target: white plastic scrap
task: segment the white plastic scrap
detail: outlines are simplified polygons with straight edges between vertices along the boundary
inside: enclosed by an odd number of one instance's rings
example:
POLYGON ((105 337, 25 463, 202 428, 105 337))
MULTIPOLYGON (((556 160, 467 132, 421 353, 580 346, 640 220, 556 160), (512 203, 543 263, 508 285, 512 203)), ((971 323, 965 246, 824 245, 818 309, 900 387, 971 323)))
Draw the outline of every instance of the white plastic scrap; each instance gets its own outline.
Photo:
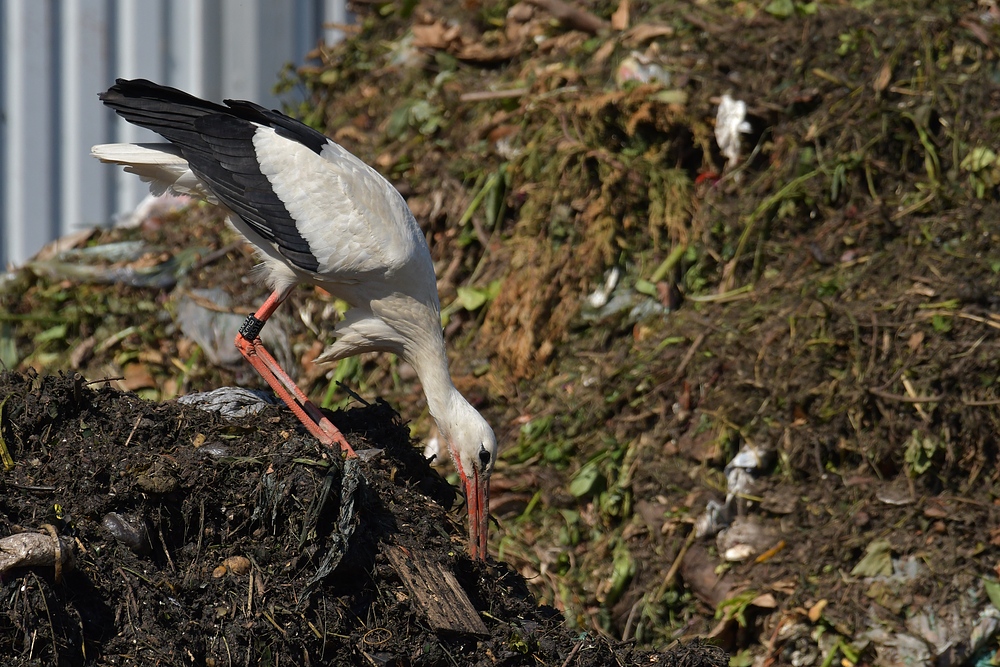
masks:
POLYGON ((931 650, 924 641, 906 633, 892 633, 881 627, 874 627, 863 633, 862 637, 871 641, 875 648, 877 659, 877 664, 890 665, 933 665, 931 650))
POLYGON ((749 493, 755 476, 768 465, 772 450, 745 442, 738 453, 727 465, 724 470, 727 481, 727 495, 724 504, 709 500, 704 511, 695 521, 695 532, 697 537, 715 535, 728 526, 736 514, 735 500, 738 495, 749 493))
POLYGON ((740 133, 749 133, 752 129, 750 123, 745 120, 747 109, 746 103, 741 100, 735 100, 727 94, 722 96, 717 114, 715 132, 716 139, 722 154, 727 158, 729 167, 735 166, 740 154, 740 133))
POLYGON ((183 405, 190 405, 209 412, 218 412, 228 418, 241 418, 259 413, 267 407, 276 404, 275 399, 268 393, 237 387, 222 387, 211 391, 199 392, 185 395, 178 398, 177 402, 183 405))
POLYGON ((739 451, 727 465, 724 470, 727 481, 727 503, 736 495, 749 493, 754 477, 767 464, 766 459, 769 455, 770 451, 748 443, 744 442, 739 451))
POLYGON ((702 538, 708 536, 714 536, 730 524, 731 518, 729 510, 729 506, 722 504, 715 500, 709 500, 702 514, 697 517, 694 524, 694 530, 696 538, 702 538))
POLYGON ((670 85, 671 77, 669 73, 649 56, 633 50, 630 54, 621 61, 615 73, 616 82, 620 87, 627 81, 637 81, 641 83, 659 82, 665 86, 670 85))
POLYGON ((974 626, 969 639, 969 654, 979 653, 990 641, 995 636, 1000 625, 1000 611, 989 605, 979 613, 979 619, 974 626))
POLYGON ((621 271, 618 267, 614 267, 606 273, 604 284, 596 289, 587 298, 588 305, 595 309, 600 308, 607 304, 610 295, 617 285, 620 278, 621 271))
POLYGON ((721 531, 716 538, 716 544, 725 561, 734 562, 742 562, 755 555, 763 552, 777 543, 780 538, 775 524, 744 516, 736 516, 728 527, 721 531))
POLYGON ((164 215, 171 212, 179 210, 189 205, 193 200, 190 196, 170 193, 154 194, 150 193, 136 207, 133 211, 123 213, 115 217, 115 227, 130 228, 138 226, 151 217, 164 215))

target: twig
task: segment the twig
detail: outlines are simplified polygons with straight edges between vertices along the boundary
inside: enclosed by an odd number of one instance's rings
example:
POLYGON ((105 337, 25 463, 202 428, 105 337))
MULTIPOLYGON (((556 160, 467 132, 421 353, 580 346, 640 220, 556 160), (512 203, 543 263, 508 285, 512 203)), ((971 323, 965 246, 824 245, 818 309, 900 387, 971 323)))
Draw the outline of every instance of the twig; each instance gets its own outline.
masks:
MULTIPOLYGON (((914 398, 918 397, 913 385, 907 377, 903 376, 901 380, 908 397, 914 398)), ((930 422, 930 417, 926 413, 921 405, 918 403, 914 405, 914 409, 925 422, 930 422)))
POLYGON ((239 248, 245 244, 245 241, 239 240, 231 243, 208 254, 201 258, 193 264, 189 270, 189 274, 195 272, 214 262, 228 254, 232 251, 239 248))
POLYGON ((205 519, 205 500, 203 496, 200 503, 200 509, 199 528, 198 539, 195 557, 196 563, 200 558, 203 542, 205 519))
POLYGON ((46 523, 41 526, 49 535, 52 539, 52 543, 54 550, 54 580, 58 585, 62 580, 62 562, 63 558, 61 541, 55 527, 51 524, 46 523))
POLYGON ((123 448, 127 448, 129 445, 142 419, 141 413, 137 418, 133 427, 131 431, 124 444, 123 448))
MULTIPOLYGON (((249 572, 246 611, 246 616, 249 618, 252 614, 254 587, 254 571, 252 567, 249 572)), ((264 610, 263 615, 270 620, 275 627, 284 634, 286 634, 284 630, 271 618, 269 616, 266 610, 264 610)))
POLYGON ((622 642, 627 642, 631 633, 635 616, 644 599, 640 598, 632 606, 628 615, 621 639, 622 642))
POLYGON ((578 652, 581 648, 584 642, 581 638, 575 645, 562 664, 561 667, 567 667, 578 652))
MULTIPOLYGON (((50 636, 52 643, 53 657, 57 658, 60 657, 56 640, 51 611, 48 604, 48 596, 42 595, 41 597, 48 621, 48 627, 50 636)), ((35 580, 39 590, 42 588, 37 575, 34 575, 35 580)))
POLYGON ((912 213, 917 211, 934 199, 935 195, 933 192, 922 199, 907 207, 899 210, 890 217, 890 221, 895 222, 912 213))
POLYGON ((988 400, 971 400, 963 399, 962 401, 963 405, 974 407, 984 407, 989 406, 1000 405, 1000 399, 988 400))
POLYGON ((960 312, 955 315, 960 318, 982 323, 993 328, 1000 329, 1000 323, 995 322, 979 316, 968 313, 960 312))
POLYGON ((685 556, 690 547, 696 539, 694 530, 692 529, 670 568, 666 574, 656 594, 655 601, 659 601, 673 582, 685 556))
POLYGON ((756 557, 754 561, 757 564, 763 563, 773 557, 787 546, 785 540, 780 540, 776 545, 756 557))
POLYGON ((372 404, 366 400, 341 381, 337 381, 337 386, 351 397, 361 403, 365 407, 370 407, 372 404))
POLYGON ((134 325, 125 328, 110 336, 94 349, 98 354, 105 352, 115 345, 122 341, 131 335, 140 332, 140 326, 134 325))
POLYGON ((117 376, 115 377, 107 377, 99 379, 87 381, 85 384, 89 386, 95 384, 106 383, 110 385, 110 383, 115 381, 124 380, 124 376, 117 376))
POLYGON ((770 209, 779 205, 786 199, 792 198, 798 193, 799 189, 820 173, 818 170, 813 170, 790 181, 777 192, 761 202, 747 218, 735 251, 732 257, 724 268, 724 274, 730 281, 735 273, 735 267, 740 260, 745 246, 756 224, 770 209))
POLYGON ((460 101, 467 102, 487 101, 491 100, 517 98, 522 96, 528 93, 529 88, 525 87, 521 87, 503 90, 489 91, 477 91, 466 93, 460 95, 460 101))
POLYGON ((677 368, 673 376, 674 380, 681 378, 685 371, 687 366, 693 358, 696 352, 703 343, 706 338, 706 334, 703 332, 698 335, 689 348, 681 362, 677 368))
POLYGON ((266 620, 270 622, 272 626, 280 632, 287 637, 288 635, 287 631, 280 626, 275 620, 271 614, 266 610, 262 610, 262 614, 266 620))
POLYGON ((547 11, 568 28, 595 34, 603 30, 610 29, 610 24, 586 10, 578 8, 560 0, 528 0, 529 4, 547 11))
POLYGON ((199 295, 185 289, 182 293, 184 297, 189 299, 197 305, 202 308, 209 311, 227 314, 235 314, 244 316, 254 313, 255 309, 251 307, 236 306, 232 307, 220 305, 208 298, 199 295))
POLYGON ((169 566, 172 572, 176 572, 176 567, 171 555, 169 548, 166 542, 162 527, 163 522, 162 515, 162 510, 158 517, 157 524, 157 532, 169 566))
POLYGON ((867 392, 886 399, 906 403, 927 403, 940 402, 946 397, 942 394, 931 396, 908 396, 895 394, 876 388, 869 388, 867 392))
POLYGON ((718 294, 704 295, 687 295, 686 299, 693 302, 702 303, 707 303, 711 302, 720 303, 726 303, 743 299, 753 297, 753 285, 748 284, 741 287, 726 291, 718 294))
POLYGON ((49 493, 56 491, 57 487, 56 486, 40 485, 30 485, 10 484, 11 487, 30 492, 49 493))

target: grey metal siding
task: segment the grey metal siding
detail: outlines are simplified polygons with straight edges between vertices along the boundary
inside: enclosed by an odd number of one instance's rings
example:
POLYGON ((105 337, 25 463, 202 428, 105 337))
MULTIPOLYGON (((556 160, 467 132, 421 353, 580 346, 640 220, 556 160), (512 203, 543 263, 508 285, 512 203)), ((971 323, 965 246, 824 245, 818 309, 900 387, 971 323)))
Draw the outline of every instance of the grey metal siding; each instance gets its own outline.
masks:
POLYGON ((155 140, 152 134, 123 122, 99 104, 96 94, 109 86, 116 77, 153 79, 211 99, 233 98, 250 99, 272 107, 281 107, 271 90, 286 63, 300 63, 321 38, 339 40, 341 32, 324 26, 324 22, 347 23, 345 0, 0 0, 0 215, 0 267, 24 262, 47 242, 78 229, 109 223, 115 215, 130 211, 148 192, 139 179, 91 159, 88 149, 96 143, 155 140))

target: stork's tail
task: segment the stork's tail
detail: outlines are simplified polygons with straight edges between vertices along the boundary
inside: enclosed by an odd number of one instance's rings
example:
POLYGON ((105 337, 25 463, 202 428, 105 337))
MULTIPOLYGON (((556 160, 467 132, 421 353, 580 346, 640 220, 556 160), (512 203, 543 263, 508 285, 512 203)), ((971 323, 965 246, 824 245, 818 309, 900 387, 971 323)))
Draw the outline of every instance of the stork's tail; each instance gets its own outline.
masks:
POLYGON ((135 174, 150 185, 150 191, 157 196, 168 192, 172 194, 193 196, 214 203, 218 203, 216 199, 191 170, 187 161, 180 155, 180 151, 176 146, 166 143, 152 143, 148 144, 103 144, 92 147, 91 154, 103 162, 116 164, 124 166, 126 172, 135 174))
POLYGON ((192 126, 195 120, 203 116, 220 113, 230 114, 231 110, 221 105, 201 99, 175 88, 164 86, 142 79, 129 80, 118 79, 115 85, 99 95, 103 103, 114 110, 128 122, 154 131, 170 141, 182 145, 193 135, 192 126))

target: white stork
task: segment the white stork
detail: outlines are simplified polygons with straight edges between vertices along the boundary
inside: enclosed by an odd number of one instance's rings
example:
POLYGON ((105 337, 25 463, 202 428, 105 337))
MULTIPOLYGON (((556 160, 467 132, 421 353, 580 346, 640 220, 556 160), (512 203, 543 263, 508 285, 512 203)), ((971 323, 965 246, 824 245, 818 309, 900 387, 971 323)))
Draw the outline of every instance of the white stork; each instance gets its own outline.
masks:
POLYGON ((454 386, 450 376, 442 332, 436 278, 426 240, 401 195, 379 173, 321 133, 292 118, 247 101, 225 100, 225 107, 146 80, 120 80, 99 98, 130 123, 155 131, 170 143, 97 145, 91 153, 101 161, 119 164, 146 181, 155 194, 166 192, 196 196, 223 207, 234 227, 259 251, 272 294, 246 322, 236 339, 236 346, 305 425, 325 445, 337 444, 351 456, 353 452, 340 432, 301 391, 264 348, 258 334, 266 321, 298 282, 318 285, 351 307, 335 328, 336 340, 318 360, 327 362, 370 351, 392 352, 413 366, 423 386, 431 414, 448 446, 465 487, 470 524, 470 555, 479 560, 487 556, 489 482, 498 449, 492 428, 454 386))

